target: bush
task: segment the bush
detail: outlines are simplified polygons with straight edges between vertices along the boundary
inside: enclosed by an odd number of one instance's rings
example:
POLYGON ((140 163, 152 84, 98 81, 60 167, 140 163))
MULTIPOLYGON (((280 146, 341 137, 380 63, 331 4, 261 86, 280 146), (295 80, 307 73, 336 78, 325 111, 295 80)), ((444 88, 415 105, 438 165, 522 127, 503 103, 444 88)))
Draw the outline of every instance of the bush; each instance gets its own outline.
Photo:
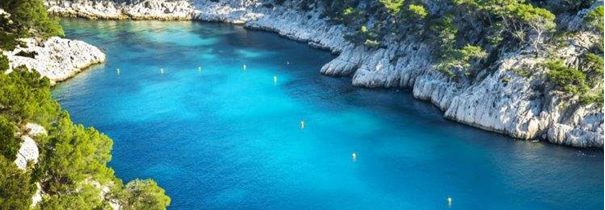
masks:
POLYGON ((585 16, 584 20, 588 27, 589 27, 596 30, 602 34, 603 34, 604 28, 604 8, 603 6, 599 6, 590 12, 585 16))
POLYGON ((169 205, 171 201, 169 197, 165 195, 164 190, 157 185, 154 181, 150 179, 144 180, 135 179, 127 184, 125 188, 126 194, 126 202, 125 209, 135 209, 158 210, 165 209, 165 207, 169 205))
POLYGON ((11 123, 6 117, 0 115, 0 153, 7 159, 12 161, 15 160, 18 150, 19 150, 21 141, 15 137, 16 130, 16 126, 11 123))
POLYGON ((31 199, 36 189, 29 172, 18 169, 12 161, 0 156, 0 209, 13 210, 23 210, 30 209, 31 199))
POLYGON ((379 2, 383 4, 386 9, 393 15, 398 14, 401 9, 402 5, 403 7, 404 0, 379 0, 379 2))
POLYGON ((601 107, 603 107, 604 101, 604 95, 602 90, 599 90, 595 93, 591 93, 585 94, 580 97, 580 102, 585 105, 591 104, 594 103, 598 106, 601 107))
POLYGON ((44 38, 52 36, 63 36, 64 34, 62 27, 61 27, 57 18, 49 17, 45 8, 43 0, 3 0, 0 4, 0 8, 3 8, 6 12, 10 13, 13 20, 18 23, 20 33, 20 37, 29 36, 40 36, 44 38))
POLYGON ((481 47, 472 45, 467 45, 462 48, 449 51, 445 53, 437 67, 438 70, 446 74, 451 77, 456 75, 452 70, 458 70, 467 75, 471 73, 469 70, 473 63, 483 59, 487 57, 487 54, 481 47))
POLYGON ((7 57, 0 53, 0 73, 5 73, 3 72, 9 68, 9 61, 7 57))
POLYGON ((556 88, 567 93, 576 95, 580 95, 587 92, 589 88, 586 82, 586 75, 581 71, 577 69, 568 67, 561 61, 550 61, 546 63, 546 66, 549 70, 547 77, 551 83, 555 85, 556 88))
POLYGON ((424 6, 415 4, 410 4, 408 9, 413 15, 415 17, 419 19, 424 19, 428 14, 424 6))

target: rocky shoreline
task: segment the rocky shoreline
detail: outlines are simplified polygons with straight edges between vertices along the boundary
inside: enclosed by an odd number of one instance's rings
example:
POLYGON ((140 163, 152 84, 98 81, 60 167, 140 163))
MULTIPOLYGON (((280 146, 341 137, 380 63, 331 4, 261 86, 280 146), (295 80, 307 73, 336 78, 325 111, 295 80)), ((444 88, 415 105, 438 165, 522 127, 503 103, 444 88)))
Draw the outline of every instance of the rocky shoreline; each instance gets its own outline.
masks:
MULTIPOLYGON (((520 49, 499 58, 493 71, 488 74, 480 75, 481 80, 461 83, 453 81, 434 69, 431 53, 432 49, 430 45, 411 38, 400 42, 387 41, 384 48, 370 49, 363 46, 356 46, 345 40, 344 36, 350 30, 343 26, 331 24, 321 16, 321 8, 314 8, 306 12, 295 10, 287 2, 282 5, 272 4, 271 6, 255 0, 227 0, 213 1, 199 0, 191 2, 183 1, 149 0, 118 4, 111 1, 102 1, 94 3, 57 3, 53 0, 46 0, 50 12, 57 15, 81 17, 93 19, 139 19, 217 21, 243 25, 248 28, 272 31, 291 39, 308 42, 312 46, 328 49, 340 55, 320 69, 322 74, 334 76, 351 76, 353 85, 362 87, 411 88, 414 96, 419 99, 430 101, 444 112, 444 117, 458 122, 523 139, 543 139, 553 143, 581 147, 593 147, 602 148, 604 135, 603 124, 604 117, 602 108, 594 104, 569 106, 564 102, 575 99, 563 98, 561 93, 554 91, 546 91, 538 85, 545 82, 545 69, 539 64, 544 58, 536 57, 520 49), (528 76, 521 76, 513 71, 523 68, 531 72, 528 76)), ((573 62, 587 47, 592 39, 591 34, 581 34, 568 40, 570 46, 556 51, 558 56, 569 62, 573 62)), ((571 27, 581 20, 587 11, 581 11, 575 16, 568 18, 567 24, 571 27)), ((593 4, 602 6, 602 0, 593 4)))
POLYGON ((105 62, 105 54, 96 47, 82 41, 66 39, 57 37, 52 37, 45 41, 40 41, 30 38, 20 40, 25 44, 10 51, 6 51, 2 53, 8 58, 11 70, 19 66, 25 66, 29 69, 35 70, 43 76, 48 78, 53 84, 57 82, 63 81, 75 75, 81 71, 92 65, 105 62))

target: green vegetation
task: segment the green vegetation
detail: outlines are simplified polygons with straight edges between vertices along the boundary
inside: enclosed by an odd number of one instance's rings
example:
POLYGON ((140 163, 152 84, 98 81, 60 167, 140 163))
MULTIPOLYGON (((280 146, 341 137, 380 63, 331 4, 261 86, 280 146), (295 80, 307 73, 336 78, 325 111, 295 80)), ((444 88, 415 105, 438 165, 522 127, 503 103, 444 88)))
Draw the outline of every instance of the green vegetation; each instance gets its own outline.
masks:
POLYGON ((603 34, 604 28, 604 6, 600 6, 591 11, 586 15, 584 20, 587 24, 587 26, 596 30, 603 34))
POLYGON ((130 181, 126 186, 125 193, 126 193, 127 209, 138 209, 155 210, 159 210, 163 209, 170 204, 170 199, 165 194, 163 189, 157 186, 157 184, 152 180, 137 180, 130 181))
POLYGON ((43 37, 56 36, 63 36, 64 33, 59 23, 57 18, 53 18, 49 17, 44 6, 43 0, 3 0, 0 4, 0 8, 11 14, 14 21, 18 23, 20 33, 21 37, 30 36, 39 36, 43 37))
POLYGON ((553 83, 556 87, 565 92, 573 94, 582 94, 588 91, 588 87, 586 83, 586 75, 581 71, 577 69, 568 67, 560 60, 550 61, 544 65, 550 70, 547 74, 548 79, 553 83))
POLYGON ((416 18, 421 19, 425 18, 428 14, 428 13, 423 5, 415 4, 411 4, 408 9, 409 9, 416 18))
POLYGON ((404 3, 404 0, 379 0, 384 6, 391 14, 398 14, 401 9, 404 3))
POLYGON ((464 75, 468 75, 472 73, 470 69, 473 64, 485 58, 486 58, 487 54, 481 47, 472 45, 468 45, 460 49, 457 49, 446 52, 443 56, 442 62, 437 66, 438 70, 446 74, 451 77, 460 76, 451 70, 456 70, 460 71, 464 75))
POLYGON ((7 159, 3 156, 0 156, 0 209, 7 210, 16 210, 29 209, 31 203, 31 199, 36 189, 30 171, 23 171, 17 168, 17 166, 11 160, 7 159))
MULTIPOLYGON (((11 73, 6 73, 9 66, 8 59, 0 53, 0 107, 0 168, 0 209, 30 209, 33 194, 36 190, 36 183, 40 184, 44 199, 37 206, 41 209, 108 209, 110 201, 120 205, 125 209, 165 209, 170 203, 170 199, 160 187, 152 180, 135 180, 125 185, 115 177, 113 170, 106 165, 111 159, 112 140, 95 129, 74 124, 68 115, 51 96, 49 80, 40 76, 35 70, 27 69, 23 66, 15 68, 11 73), (14 161, 21 142, 18 135, 24 133, 23 126, 30 122, 39 124, 47 129, 49 135, 34 137, 40 153, 38 164, 30 164, 26 170, 18 169, 14 161), (104 186, 110 188, 109 192, 101 193, 104 186)), ((64 34, 56 19, 47 16, 42 0, 6 0, 0 2, 0 7, 13 15, 0 16, 0 49, 11 50, 18 44, 17 38, 32 36, 42 38, 64 34)))
POLYGON ((64 33, 57 18, 49 17, 47 13, 42 0, 4 0, 0 2, 0 8, 11 15, 9 16, 0 16, 0 49, 11 50, 20 43, 16 40, 19 38, 32 37, 39 37, 44 39, 53 36, 63 36, 64 33))
POLYGON ((4 145, 0 149, 0 153, 8 160, 13 160, 15 159, 20 146, 21 141, 15 137, 16 130, 16 126, 12 123, 6 118, 0 115, 0 145, 4 145))
POLYGON ((522 77, 526 78, 530 78, 532 74, 533 73, 528 70, 529 69, 523 68, 518 68, 511 70, 516 74, 522 77))
POLYGON ((578 69, 566 66, 561 60, 548 61, 545 65, 549 70, 547 77, 550 83, 554 85, 556 89, 572 95, 579 96, 579 101, 583 104, 590 104, 594 103, 601 107, 603 106, 603 91, 602 87, 603 83, 602 77, 603 73, 603 58, 593 54, 587 54, 585 63, 588 63, 579 67, 582 69, 578 69))

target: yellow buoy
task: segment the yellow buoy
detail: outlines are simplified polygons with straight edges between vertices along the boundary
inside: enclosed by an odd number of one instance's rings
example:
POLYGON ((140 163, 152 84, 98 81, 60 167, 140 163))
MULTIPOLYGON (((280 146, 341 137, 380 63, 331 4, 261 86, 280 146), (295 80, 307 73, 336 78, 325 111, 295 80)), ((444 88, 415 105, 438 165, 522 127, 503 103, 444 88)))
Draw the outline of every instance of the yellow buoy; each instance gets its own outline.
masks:
POLYGON ((303 129, 305 128, 305 123, 302 119, 300 122, 300 126, 302 130, 303 129))

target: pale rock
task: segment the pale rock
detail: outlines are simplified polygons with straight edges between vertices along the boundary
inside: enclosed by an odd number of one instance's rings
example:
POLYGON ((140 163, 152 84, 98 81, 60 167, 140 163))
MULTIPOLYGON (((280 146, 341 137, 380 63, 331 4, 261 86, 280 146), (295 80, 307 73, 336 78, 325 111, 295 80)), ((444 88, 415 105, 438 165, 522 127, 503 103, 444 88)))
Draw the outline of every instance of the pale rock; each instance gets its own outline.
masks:
POLYGON ((52 37, 42 43, 32 38, 22 39, 25 44, 25 47, 18 47, 11 51, 4 51, 3 54, 7 56, 10 64, 9 74, 16 67, 24 65, 31 70, 35 70, 43 76, 48 78, 53 82, 57 82, 62 81, 71 77, 82 70, 94 64, 105 62, 105 54, 96 47, 82 41, 59 38, 60 37, 52 37), (30 53, 35 53, 34 57, 20 56, 19 52, 30 53))
POLYGON ((25 170, 27 167, 28 162, 33 162, 34 164, 38 162, 39 153, 38 148, 34 140, 30 137, 26 135, 25 135, 21 137, 22 142, 19 151, 18 149, 17 157, 15 161, 15 163, 19 169, 25 170))
POLYGON ((47 135, 47 132, 45 128, 38 124, 32 123, 27 123, 25 126, 29 136, 36 137, 36 136, 47 135))

